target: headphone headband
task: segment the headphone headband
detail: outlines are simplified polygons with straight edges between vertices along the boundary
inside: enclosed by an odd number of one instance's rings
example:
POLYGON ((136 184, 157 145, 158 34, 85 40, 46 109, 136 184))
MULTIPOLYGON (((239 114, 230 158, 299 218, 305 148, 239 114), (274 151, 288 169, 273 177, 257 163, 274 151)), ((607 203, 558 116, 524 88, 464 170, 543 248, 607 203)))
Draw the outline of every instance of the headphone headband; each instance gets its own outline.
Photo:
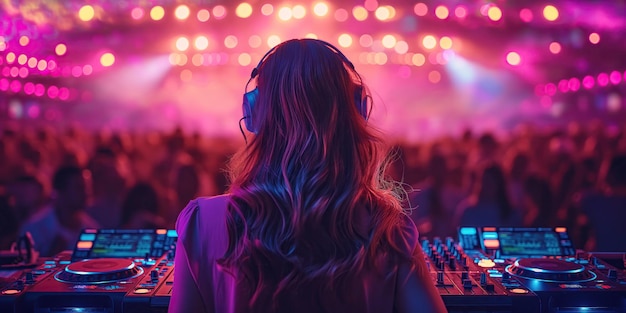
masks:
MULTIPOLYGON (((251 91, 247 92, 247 87, 252 80, 258 76, 260 68, 268 56, 274 52, 279 45, 276 45, 264 54, 257 65, 252 71, 250 77, 245 86, 242 106, 243 118, 246 128, 251 132, 256 133, 257 129, 253 121, 253 116, 259 94, 258 88, 255 88, 251 91)), ((359 84, 354 91, 354 100, 358 111, 366 120, 368 116, 367 105, 367 97, 365 94, 363 86, 359 84)), ((348 65, 352 71, 356 72, 354 65, 337 47, 325 41, 316 39, 300 39, 300 41, 316 41, 321 43, 338 55, 344 63, 348 65)))

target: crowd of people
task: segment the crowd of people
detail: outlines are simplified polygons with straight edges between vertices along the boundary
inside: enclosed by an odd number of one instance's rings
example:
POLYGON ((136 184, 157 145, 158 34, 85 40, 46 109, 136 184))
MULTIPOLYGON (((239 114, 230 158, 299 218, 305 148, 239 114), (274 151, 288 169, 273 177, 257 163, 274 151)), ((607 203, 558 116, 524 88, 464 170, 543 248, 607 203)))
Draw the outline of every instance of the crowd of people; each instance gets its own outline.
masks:
MULTIPOLYGON (((454 237, 458 226, 489 226, 566 227, 577 248, 593 251, 626 251, 626 227, 622 224, 626 217, 626 125, 609 127, 597 121, 588 124, 572 123, 565 127, 545 129, 525 124, 501 137, 491 133, 474 134, 470 129, 459 136, 444 136, 427 142, 411 143, 396 142, 392 149, 392 162, 388 174, 398 185, 411 217, 423 236, 454 237)), ((130 133, 118 131, 91 132, 75 127, 60 130, 46 127, 28 128, 4 127, 0 133, 0 249, 7 249, 23 232, 30 231, 41 255, 52 255, 62 250, 71 249, 81 228, 173 228, 178 214, 195 197, 223 194, 228 188, 226 173, 229 158, 243 143, 236 140, 205 137, 178 129, 167 132, 130 133)))

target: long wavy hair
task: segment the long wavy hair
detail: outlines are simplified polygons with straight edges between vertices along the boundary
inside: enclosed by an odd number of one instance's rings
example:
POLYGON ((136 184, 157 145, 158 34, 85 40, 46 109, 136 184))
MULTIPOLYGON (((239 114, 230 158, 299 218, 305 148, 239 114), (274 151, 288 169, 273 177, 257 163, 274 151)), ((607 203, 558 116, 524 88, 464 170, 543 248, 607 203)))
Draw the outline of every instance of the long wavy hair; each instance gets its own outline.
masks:
POLYGON ((264 312, 284 310, 293 299, 293 293, 303 286, 317 294, 299 294, 308 298, 319 296, 331 290, 339 291, 341 285, 367 266, 376 266, 376 258, 383 254, 401 250, 393 243, 392 234, 404 212, 393 183, 383 180, 388 157, 387 147, 356 108, 354 93, 358 86, 365 88, 359 75, 337 52, 322 41, 310 39, 293 39, 280 44, 260 65, 257 83, 259 98, 253 116, 258 131, 242 151, 238 152, 230 161, 231 184, 227 223, 229 242, 226 255, 218 262, 223 268, 237 276, 238 288, 248 291, 250 298, 249 309, 264 312))

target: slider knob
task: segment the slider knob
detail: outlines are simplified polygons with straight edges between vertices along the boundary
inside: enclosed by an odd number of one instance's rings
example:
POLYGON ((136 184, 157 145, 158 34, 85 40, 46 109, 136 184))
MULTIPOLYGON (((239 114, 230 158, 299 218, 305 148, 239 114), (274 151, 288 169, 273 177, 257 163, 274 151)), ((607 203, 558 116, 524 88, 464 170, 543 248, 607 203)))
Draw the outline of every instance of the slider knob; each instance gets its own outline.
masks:
POLYGON ((437 284, 443 284, 444 282, 444 273, 442 272, 437 272, 437 284))
POLYGON ((609 269, 607 275, 609 279, 616 280, 617 278, 617 274, 618 274, 616 270, 614 269, 609 269))
POLYGON ((25 275, 25 283, 27 284, 31 284, 35 282, 34 277, 32 272, 26 272, 25 275))
POLYGON ((469 277, 469 276, 467 271, 463 271, 461 275, 461 279, 464 281, 468 279, 469 277))
POLYGON ((151 270, 150 274, 150 278, 152 282, 158 282, 159 278, 159 274, 158 270, 153 270, 155 269, 151 270))
POLYGON ((450 258, 448 264, 451 269, 454 270, 456 269, 456 259, 454 258, 450 258))
POLYGON ((487 277, 486 273, 481 273, 480 276, 480 283, 482 286, 486 285, 487 281, 487 277))
POLYGON ((470 279, 464 279, 463 282, 463 287, 466 289, 472 289, 472 283, 470 279))
POLYGON ((511 276, 508 272, 504 271, 502 275, 502 281, 504 282, 508 282, 510 280, 511 276))

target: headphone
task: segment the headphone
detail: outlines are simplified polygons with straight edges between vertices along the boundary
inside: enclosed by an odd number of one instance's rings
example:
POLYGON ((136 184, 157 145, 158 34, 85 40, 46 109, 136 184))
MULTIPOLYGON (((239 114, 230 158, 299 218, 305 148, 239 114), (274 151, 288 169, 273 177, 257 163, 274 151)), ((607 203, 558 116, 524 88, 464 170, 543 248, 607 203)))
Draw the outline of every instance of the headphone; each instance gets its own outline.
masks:
MULTIPOLYGON (((253 112, 258 101, 259 93, 258 87, 256 87, 252 90, 244 93, 243 98, 242 110, 243 112, 243 119, 246 127, 250 132, 255 133, 258 131, 253 121, 253 112)), ((367 102, 367 98, 362 85, 358 85, 355 89, 354 94, 354 100, 357 110, 364 119, 367 119, 368 113, 367 102)), ((308 40, 312 40, 320 42, 339 56, 346 65, 355 72, 356 72, 354 65, 348 59, 340 50, 328 42, 316 39, 306 39, 308 40)), ((278 46, 275 46, 265 53, 257 65, 252 71, 249 79, 244 90, 247 90, 247 86, 254 78, 258 76, 259 69, 265 60, 278 46)))

